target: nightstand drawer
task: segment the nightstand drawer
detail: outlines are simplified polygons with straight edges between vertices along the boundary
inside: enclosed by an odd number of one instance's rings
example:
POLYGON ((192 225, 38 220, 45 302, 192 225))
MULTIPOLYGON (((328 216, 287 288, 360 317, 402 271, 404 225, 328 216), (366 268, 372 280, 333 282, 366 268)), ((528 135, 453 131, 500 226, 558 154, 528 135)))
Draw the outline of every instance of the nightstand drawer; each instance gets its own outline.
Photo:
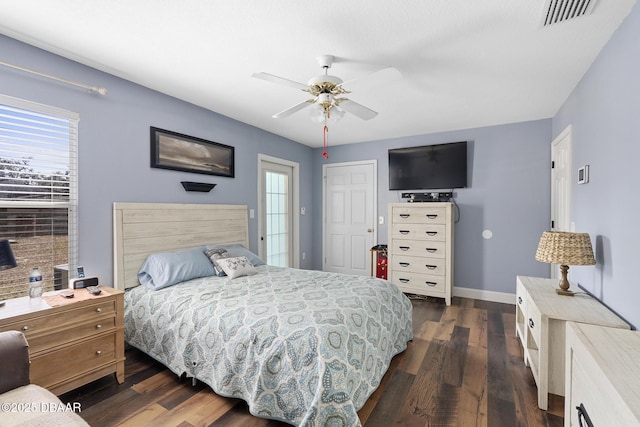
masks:
POLYGON ((527 294, 526 290, 519 280, 517 281, 516 292, 516 303, 519 308, 520 308, 521 312, 525 314, 526 316, 527 310, 526 311, 527 305, 527 294))
POLYGON ((76 325, 47 334, 34 335, 28 339, 30 353, 34 354, 46 349, 63 345, 74 340, 90 337, 106 331, 112 331, 115 327, 115 315, 110 317, 104 317, 98 318, 91 322, 76 325))
POLYGON ((446 263, 444 258, 432 258, 420 257, 400 256, 398 255, 393 257, 393 264, 392 266, 397 274, 403 274, 406 272, 435 275, 445 275, 446 271, 446 263))
POLYGON ((538 347, 541 345, 540 341, 542 325, 540 312, 534 302, 529 299, 527 302, 526 320, 527 326, 535 342, 538 347))
POLYGON ((394 239, 390 249, 394 255, 416 256, 421 257, 441 258, 445 258, 446 242, 411 240, 406 240, 394 239))
POLYGON ((447 220, 446 209, 441 207, 434 207, 432 208, 419 206, 423 208, 418 210, 411 206, 412 207, 394 207, 392 211, 392 224, 424 223, 441 224, 446 224, 447 220))
POLYGON ((64 381, 69 378, 79 374, 93 370, 102 365, 107 365, 115 362, 115 334, 111 334, 72 345, 57 351, 50 352, 37 357, 33 358, 31 362, 31 382, 46 387, 50 387, 64 381))
POLYGON ((421 239, 431 241, 446 241, 446 225, 442 224, 393 224, 392 237, 399 239, 421 239))
POLYGON ((0 331, 11 330, 16 330, 24 333, 27 339, 31 344, 30 340, 43 333, 49 333, 63 327, 91 321, 95 319, 101 318, 108 314, 115 317, 115 301, 111 298, 104 298, 104 301, 98 301, 94 304, 81 306, 76 308, 72 308, 52 315, 50 312, 42 311, 42 315, 37 315, 27 319, 7 324, 0 327, 0 331))

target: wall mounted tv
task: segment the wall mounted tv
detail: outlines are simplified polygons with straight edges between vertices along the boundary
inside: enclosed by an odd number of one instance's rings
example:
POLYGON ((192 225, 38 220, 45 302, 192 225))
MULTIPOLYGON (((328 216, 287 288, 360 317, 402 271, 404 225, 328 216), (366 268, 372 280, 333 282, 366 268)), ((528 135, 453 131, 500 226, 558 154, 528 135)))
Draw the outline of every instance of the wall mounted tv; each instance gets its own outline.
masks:
POLYGON ((393 149, 388 150, 389 164, 389 190, 397 190, 442 189, 462 188, 467 186, 467 141, 450 143, 393 149))

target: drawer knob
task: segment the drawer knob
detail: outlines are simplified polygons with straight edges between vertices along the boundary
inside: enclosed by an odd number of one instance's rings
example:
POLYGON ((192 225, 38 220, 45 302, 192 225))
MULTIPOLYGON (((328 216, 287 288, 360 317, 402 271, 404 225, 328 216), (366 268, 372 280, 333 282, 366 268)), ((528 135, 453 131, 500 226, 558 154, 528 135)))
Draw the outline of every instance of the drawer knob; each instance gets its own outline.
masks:
POLYGON ((22 331, 28 331, 29 329, 29 327, 25 325, 25 326, 22 327, 22 331))
POLYGON ((407 267, 411 264, 407 262, 401 262, 398 264, 402 267, 407 267))
POLYGON ((96 329, 98 329, 98 330, 102 328, 101 324, 97 324, 99 325, 96 325, 96 329))
POLYGON ((425 282, 428 286, 433 287, 437 285, 437 283, 435 282, 427 281, 425 282))
POLYGON ((437 248, 426 248, 426 251, 430 253, 435 253, 437 250, 437 248))
POLYGON ((528 321, 530 328, 532 328, 533 329, 535 325, 533 319, 529 318, 529 323, 528 321))
POLYGON ((518 299, 518 304, 522 304, 522 297, 519 296, 518 299))
POLYGON ((97 356, 99 356, 103 353, 102 352, 101 350, 97 350, 96 353, 97 356))
POLYGON ((438 234, 437 232, 433 231, 428 231, 425 233, 429 236, 434 236, 438 234))
POLYGON ((403 235, 405 235, 409 234, 410 230, 399 230, 399 233, 403 235))
POLYGON ((406 251, 410 249, 410 247, 408 246, 400 246, 399 249, 403 251, 406 251))
POLYGON ((436 214, 427 214, 427 216, 426 214, 427 218, 431 219, 435 219, 439 216, 436 214))
POLYGON ((398 280, 403 283, 408 283, 410 280, 409 279, 399 278, 398 280))
POLYGON ((102 309, 100 308, 96 308, 96 312, 101 313, 102 311, 102 309))
POLYGON ((436 269, 438 267, 435 265, 425 265, 426 268, 432 270, 436 269))
POLYGON ((410 214, 400 214, 399 216, 404 219, 409 218, 410 216, 410 214))

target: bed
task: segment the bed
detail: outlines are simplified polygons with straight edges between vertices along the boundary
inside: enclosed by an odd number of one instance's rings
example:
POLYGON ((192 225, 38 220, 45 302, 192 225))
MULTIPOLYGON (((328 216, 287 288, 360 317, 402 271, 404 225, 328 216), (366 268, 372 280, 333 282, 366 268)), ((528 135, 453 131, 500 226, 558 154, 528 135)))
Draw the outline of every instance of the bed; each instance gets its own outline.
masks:
POLYGON ((125 341, 162 363, 175 373, 199 380, 210 386, 217 394, 246 400, 252 415, 304 426, 360 426, 357 412, 380 383, 393 356, 405 350, 412 333, 410 301, 390 282, 373 278, 265 265, 248 251, 247 207, 240 205, 114 203, 114 287, 125 290, 125 341), (238 250, 256 265, 249 274, 237 277, 210 275, 194 278, 156 290, 138 284, 138 272, 154 254, 206 249, 212 245, 238 250))

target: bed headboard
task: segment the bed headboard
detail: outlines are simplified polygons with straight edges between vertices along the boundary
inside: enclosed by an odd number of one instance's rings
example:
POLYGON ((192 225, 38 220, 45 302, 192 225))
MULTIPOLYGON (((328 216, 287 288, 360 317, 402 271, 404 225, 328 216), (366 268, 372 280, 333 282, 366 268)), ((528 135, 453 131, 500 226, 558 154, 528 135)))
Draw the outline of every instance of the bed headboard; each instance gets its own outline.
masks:
POLYGON ((113 206, 114 236, 113 240, 114 254, 114 288, 122 290, 140 285, 136 275, 148 255, 159 252, 171 252, 205 244, 217 244, 240 243, 249 249, 247 210, 247 205, 183 204, 151 203, 125 203, 115 202, 113 206))

